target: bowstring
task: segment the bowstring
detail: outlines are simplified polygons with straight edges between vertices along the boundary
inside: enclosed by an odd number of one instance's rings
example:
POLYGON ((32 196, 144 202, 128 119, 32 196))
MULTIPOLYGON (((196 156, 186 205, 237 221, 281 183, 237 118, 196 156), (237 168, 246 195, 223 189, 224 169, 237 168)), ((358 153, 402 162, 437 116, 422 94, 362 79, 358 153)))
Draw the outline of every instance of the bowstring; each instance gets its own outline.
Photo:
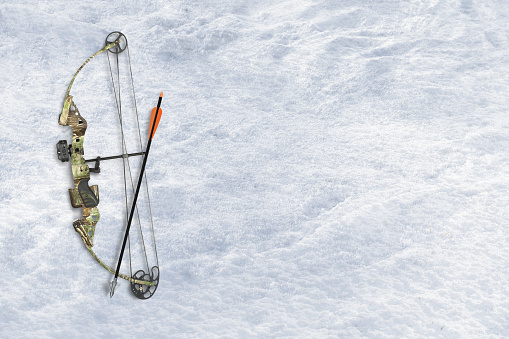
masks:
MULTIPOLYGON (((122 104, 120 92, 120 70, 118 53, 116 53, 117 82, 118 84, 118 99, 117 96, 117 92, 113 75, 110 58, 108 52, 108 62, 113 90, 115 94, 115 100, 120 123, 120 129, 122 137, 122 153, 127 155, 127 144, 125 140, 122 116, 122 104)), ((127 220, 129 212, 129 204, 127 198, 127 173, 128 171, 132 189, 134 192, 134 183, 130 163, 128 157, 122 157, 123 170, 124 174, 124 189, 126 220, 127 220), (126 170, 126 162, 127 164, 127 172, 126 170)), ((143 236, 143 231, 141 227, 141 222, 138 207, 139 206, 135 205, 136 214, 141 235, 143 248, 145 257, 145 261, 147 265, 147 270, 149 273, 147 253, 143 236)), ((128 239, 129 265, 130 275, 133 276, 132 271, 131 238, 129 234, 128 239)), ((138 120, 138 113, 136 109, 136 117, 138 120)), ((135 101, 136 106, 136 98, 135 101)), ((132 78, 132 71, 131 76, 132 78)))
MULTIPOLYGON (((138 128, 138 132, 140 147, 140 152, 143 152, 143 143, 141 135, 141 130, 140 126, 138 113, 137 104, 135 93, 134 83, 131 65, 129 48, 127 45, 128 60, 132 89, 135 107, 137 124, 138 128)), ((153 220, 151 208, 151 204, 148 186, 148 182, 146 172, 144 174, 144 179, 149 210, 149 213, 152 233, 154 246, 154 250, 156 259, 156 266, 159 267, 155 234, 153 220)), ((148 260, 147 262, 147 270, 151 276, 151 272, 148 266, 148 260)), ((145 250, 145 256, 146 254, 146 248, 145 250)), ((144 241, 143 246, 145 247, 144 241)), ((143 238, 143 233, 142 236, 143 238)))
MULTIPOLYGON (((147 253, 144 238, 143 231, 141 225, 141 220, 139 214, 138 206, 136 205, 134 206, 138 222, 138 226, 140 234, 147 270, 150 274, 150 270, 149 266, 147 253)), ((129 170, 131 185, 133 193, 135 190, 130 166, 129 157, 126 158, 129 170)), ((138 116, 137 105, 135 96, 134 87, 133 88, 133 98, 135 106, 135 115, 138 122, 138 116)), ((131 82, 133 82, 132 75, 130 60, 129 47, 127 44, 126 48, 128 53, 128 61, 130 68, 130 72, 131 82)), ((130 237, 130 233, 128 236, 128 249, 130 261, 131 266, 131 260, 130 237)), ((140 129, 138 123, 138 132, 140 135, 140 129)), ((117 68, 118 66, 118 53, 117 55, 117 68)), ((140 146, 142 152, 143 152, 141 144, 140 146)), ((132 267, 131 269, 131 276, 132 274, 132 267)), ((126 152, 127 154, 127 149, 126 152)), ((150 209, 150 204, 149 207, 150 209)))
MULTIPOLYGON (((109 53, 107 53, 108 62, 111 79, 112 86, 114 91, 116 105, 120 123, 121 133, 121 140, 122 154, 127 154, 127 149, 124 135, 122 115, 122 109, 120 91, 119 67, 118 58, 118 53, 116 60, 117 72, 118 96, 112 71, 111 62, 109 57, 109 53)), ((125 158, 122 158, 123 160, 124 191, 125 203, 126 221, 128 217, 128 210, 127 187, 127 183, 126 176, 127 178, 126 169, 125 158)), ((130 246, 130 238, 129 241, 129 246, 128 250, 129 252, 130 272, 131 277, 132 275, 131 255, 130 246)))

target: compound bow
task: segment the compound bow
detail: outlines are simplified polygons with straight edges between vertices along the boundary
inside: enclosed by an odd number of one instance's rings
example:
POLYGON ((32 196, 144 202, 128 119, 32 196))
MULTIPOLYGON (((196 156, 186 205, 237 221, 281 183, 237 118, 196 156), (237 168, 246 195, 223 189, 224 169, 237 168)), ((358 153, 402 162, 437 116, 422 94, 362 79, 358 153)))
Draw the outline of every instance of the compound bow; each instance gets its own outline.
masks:
MULTIPOLYGON (((71 88, 78 74, 88 62, 103 52, 107 51, 117 55, 117 72, 118 70, 118 54, 127 49, 129 55, 126 36, 120 32, 111 32, 106 39, 105 46, 98 51, 84 62, 74 75, 68 87, 62 111, 59 118, 59 125, 70 126, 73 133, 71 145, 68 145, 66 140, 60 140, 57 144, 57 152, 59 160, 67 163, 70 159, 75 187, 68 190, 73 208, 83 208, 83 214, 81 218, 74 221, 73 226, 81 237, 86 247, 94 259, 109 272, 130 282, 133 294, 140 299, 148 299, 154 294, 159 282, 159 271, 156 252, 156 265, 150 269, 147 262, 147 269, 149 273, 139 270, 135 274, 127 275, 115 270, 98 257, 92 248, 96 226, 100 218, 98 207, 99 201, 99 192, 97 184, 89 187, 90 173, 100 173, 100 161, 122 158, 125 163, 132 156, 144 155, 146 152, 127 153, 124 139, 122 147, 124 151, 122 155, 85 160, 83 146, 85 133, 87 128, 87 122, 80 113, 70 94, 71 88), (86 163, 95 161, 95 166, 91 169, 86 163)), ((121 109, 119 110, 120 123, 122 127, 121 109)), ((135 209, 134 203, 131 211, 135 209)))

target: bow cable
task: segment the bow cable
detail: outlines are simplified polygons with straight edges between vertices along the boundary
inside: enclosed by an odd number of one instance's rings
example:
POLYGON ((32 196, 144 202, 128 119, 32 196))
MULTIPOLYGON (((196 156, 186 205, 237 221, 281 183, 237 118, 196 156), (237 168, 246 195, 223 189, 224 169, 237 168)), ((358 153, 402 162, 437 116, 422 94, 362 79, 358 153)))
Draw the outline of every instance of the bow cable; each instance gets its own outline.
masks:
MULTIPOLYGON (((148 274, 150 279, 159 279, 157 247, 156 246, 155 236, 148 184, 146 173, 144 173, 143 177, 145 185, 148 204, 148 208, 153 239, 156 262, 156 270, 154 273, 154 267, 150 269, 144 235, 140 216, 137 204, 134 206, 139 229, 144 256, 148 274)), ((122 151, 124 155, 128 153, 123 127, 122 110, 120 83, 119 56, 119 52, 109 50, 117 55, 114 61, 117 74, 116 81, 118 85, 118 91, 114 78, 109 53, 107 53, 111 80, 114 92, 118 115, 121 127, 122 151)), ((137 106, 130 56, 129 47, 126 39, 126 45, 124 49, 127 49, 129 70, 130 74, 131 86, 135 108, 135 115, 137 123, 138 131, 140 152, 143 152, 143 144, 141 136, 141 131, 137 106)), ((129 213, 129 208, 127 196, 127 174, 128 172, 132 190, 134 191, 134 186, 133 177, 128 156, 123 158, 124 186, 126 221, 129 213)), ((138 295, 132 283, 132 289, 135 295, 142 299, 148 298, 155 292, 155 288, 144 285, 136 285, 136 289, 139 289, 141 294, 138 295), (145 294, 149 294, 147 297, 145 294)), ((132 265, 132 260, 130 236, 128 236, 128 246, 129 258, 130 274, 133 278, 132 265)), ((138 275, 139 271, 134 275, 138 275)), ((113 286, 113 292, 115 287, 113 286)))
MULTIPOLYGON (((140 152, 144 152, 143 149, 143 141, 142 141, 140 125, 138 115, 136 98, 135 94, 133 77, 130 59, 130 52, 128 47, 127 49, 130 73, 131 83, 136 113, 136 117, 138 129, 139 142, 140 148, 140 152)), ((158 261, 157 248, 156 244, 154 228, 152 215, 150 198, 146 173, 144 173, 144 178, 147 197, 149 209, 150 213, 149 212, 153 239, 155 256, 156 258, 156 266, 159 267, 158 261)), ((148 261, 147 264, 148 266, 148 261)))

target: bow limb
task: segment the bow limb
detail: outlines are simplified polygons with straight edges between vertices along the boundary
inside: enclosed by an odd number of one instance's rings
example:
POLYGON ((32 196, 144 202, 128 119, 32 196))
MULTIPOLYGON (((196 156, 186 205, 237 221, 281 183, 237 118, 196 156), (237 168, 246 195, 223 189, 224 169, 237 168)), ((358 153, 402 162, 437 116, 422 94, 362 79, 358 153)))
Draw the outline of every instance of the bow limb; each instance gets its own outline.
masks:
POLYGON ((108 44, 104 47, 98 51, 84 62, 76 72, 71 81, 69 85, 66 93, 66 97, 69 96, 70 91, 72 86, 75 79, 79 73, 87 63, 95 57, 103 52, 112 48, 118 45, 119 41, 118 40, 109 44, 108 44))
MULTIPOLYGON (((136 279, 122 273, 119 273, 118 276, 124 279, 133 283, 150 286, 155 286, 154 282, 136 279)), ((110 272, 110 273, 115 274, 115 270, 101 260, 92 249, 91 247, 87 246, 86 246, 88 250, 94 259, 104 268, 110 272)))
POLYGON ((70 107, 72 103, 72 96, 70 96, 70 92, 74 81, 79 73, 84 67, 87 63, 98 55, 105 51, 110 49, 118 45, 118 40, 114 42, 107 45, 98 51, 84 62, 76 72, 73 77, 70 83, 66 92, 65 99, 61 115, 60 114, 59 123, 61 125, 67 125, 68 116, 70 107))

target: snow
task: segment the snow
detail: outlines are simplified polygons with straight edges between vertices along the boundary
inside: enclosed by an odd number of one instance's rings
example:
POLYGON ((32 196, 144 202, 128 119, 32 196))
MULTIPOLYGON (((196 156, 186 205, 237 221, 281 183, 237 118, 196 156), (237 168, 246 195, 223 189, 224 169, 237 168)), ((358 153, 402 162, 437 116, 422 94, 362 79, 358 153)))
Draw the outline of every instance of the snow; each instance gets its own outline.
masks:
MULTIPOLYGON (((509 336, 508 190, 509 108, 509 3, 499 0, 309 1, 160 1, 88 2, 4 0, 0 2, 1 183, 0 264, 5 275, 0 293, 0 338, 162 337, 167 338, 262 338, 285 337, 314 338, 496 338, 509 336), (161 277, 155 296, 145 302, 134 298, 125 280, 110 300, 107 283, 113 278, 88 253, 71 222, 82 215, 69 204, 67 189, 73 186, 69 164, 57 161, 55 145, 59 139, 70 139, 70 129, 57 124, 67 86, 78 67, 102 46, 110 31, 123 31, 128 39, 142 138, 146 138, 150 110, 155 106, 160 90, 164 91, 163 115, 151 149, 147 171, 161 277)), ((76 78, 71 94, 89 125, 84 146, 86 158, 121 153, 120 132, 106 53, 92 60, 76 78)), ((99 185, 101 218, 96 229, 96 253, 109 264, 115 266, 125 226, 122 164, 114 161, 101 163, 101 174, 93 174, 90 183, 99 185)), ((130 153, 139 151, 125 52, 119 56, 125 134, 130 153)), ((132 170, 135 182, 140 163, 133 159, 132 170)), ((135 237, 133 252, 141 250, 135 237)))

